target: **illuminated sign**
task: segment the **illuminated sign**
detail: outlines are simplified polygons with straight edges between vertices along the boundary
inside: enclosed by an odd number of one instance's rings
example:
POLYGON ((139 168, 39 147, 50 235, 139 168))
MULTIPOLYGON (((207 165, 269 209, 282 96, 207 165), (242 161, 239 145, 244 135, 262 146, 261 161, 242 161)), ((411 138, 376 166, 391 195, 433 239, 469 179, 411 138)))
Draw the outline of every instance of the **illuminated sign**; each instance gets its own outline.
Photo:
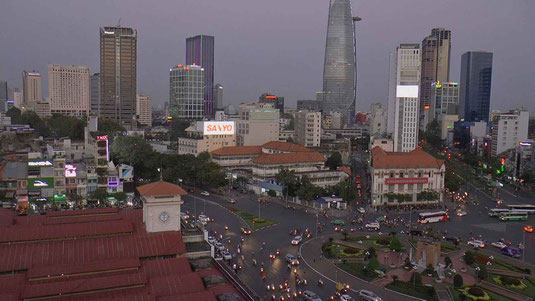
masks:
POLYGON ((430 107, 431 106, 428 105, 424 106, 424 109, 430 109, 430 107))
POLYGON ((519 145, 522 146, 529 146, 532 144, 529 142, 519 142, 519 145))
POLYGON ((54 178, 52 177, 49 177, 45 178, 28 178, 28 189, 33 189, 50 188, 54 188, 54 178))
POLYGON ((32 161, 28 162, 28 166, 51 166, 53 165, 50 161, 46 160, 48 161, 32 161))
POLYGON ((424 184, 428 183, 428 178, 387 178, 389 179, 385 179, 385 184, 389 185, 402 184, 424 184))
POLYGON ((30 72, 26 74, 29 76, 40 76, 40 73, 34 72, 30 72))
POLYGON ((264 98, 269 99, 275 99, 278 97, 274 95, 268 95, 264 98))
POLYGON ((235 134, 235 130, 234 121, 211 121, 209 122, 204 122, 204 126, 203 133, 205 135, 233 135, 235 134))
POLYGON ((418 98, 419 92, 419 86, 417 85, 398 85, 396 89, 396 97, 401 98, 418 98))
POLYGON ((108 177, 108 183, 107 183, 109 187, 115 187, 119 186, 119 181, 118 177, 114 176, 110 176, 112 177, 108 177))
POLYGON ((66 164, 65 167, 65 177, 76 177, 77 173, 76 172, 76 166, 71 164, 66 164))
POLYGON ((104 34, 111 34, 112 35, 116 33, 112 31, 111 31, 104 31, 104 34))
POLYGON ((107 135, 103 135, 101 136, 97 136, 97 140, 103 141, 108 140, 108 136, 107 135))

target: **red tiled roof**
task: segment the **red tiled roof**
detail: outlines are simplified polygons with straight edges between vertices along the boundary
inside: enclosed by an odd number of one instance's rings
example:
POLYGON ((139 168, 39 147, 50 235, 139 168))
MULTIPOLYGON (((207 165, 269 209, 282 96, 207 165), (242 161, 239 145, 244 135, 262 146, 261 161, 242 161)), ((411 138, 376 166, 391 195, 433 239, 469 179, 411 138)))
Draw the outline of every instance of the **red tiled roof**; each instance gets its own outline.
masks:
POLYGON ((78 210, 56 211, 47 212, 45 217, 64 217, 68 216, 95 215, 102 215, 114 213, 118 213, 120 209, 116 208, 106 208, 102 209, 96 209, 78 210))
POLYGON ((13 225, 14 221, 14 219, 16 215, 15 211, 9 210, 0 210, 0 227, 4 226, 8 226, 13 225))
POLYGON ((307 152, 305 153, 286 153, 270 154, 266 154, 252 160, 253 163, 262 164, 281 164, 294 163, 317 162, 322 163, 325 161, 325 157, 321 154, 316 152, 307 152))
POLYGON ((106 214, 104 215, 79 215, 63 217, 59 218, 57 217, 47 218, 43 224, 48 225, 64 224, 83 223, 93 222, 110 221, 120 220, 123 218, 118 214, 106 214))
POLYGON ((266 143, 261 147, 268 149, 272 149, 280 151, 289 152, 310 152, 314 151, 302 145, 289 142, 273 141, 270 142, 266 143))
POLYGON ((90 273, 109 272, 124 269, 136 269, 140 267, 140 262, 138 258, 117 258, 113 259, 108 259, 91 262, 76 264, 77 265, 67 264, 46 265, 40 266, 34 266, 30 268, 27 275, 30 280, 46 277, 58 277, 63 276, 68 277, 86 273, 90 273))
POLYGON ((262 154, 262 147, 260 146, 230 146, 228 147, 223 147, 215 150, 210 153, 213 155, 227 156, 238 155, 258 155, 262 154))
POLYGON ((172 195, 187 195, 186 191, 179 186, 171 183, 162 181, 157 181, 159 182, 155 182, 141 186, 137 187, 138 192, 143 196, 151 196, 172 195))
POLYGON ((351 168, 347 166, 341 166, 337 167, 337 170, 345 172, 347 175, 351 176, 351 168))
POLYGON ((205 290, 204 284, 198 274, 194 273, 189 273, 187 274, 174 274, 170 275, 162 276, 151 277, 150 286, 150 291, 160 296, 177 295, 185 294, 203 291, 205 290))
POLYGON ((444 161, 437 159, 431 155, 419 149, 416 149, 410 152, 386 152, 381 148, 377 146, 372 149, 372 166, 375 168, 440 168, 444 163, 444 161))
POLYGON ((199 301, 215 301, 217 300, 213 293, 209 291, 200 291, 202 292, 197 292, 180 295, 167 296, 158 298, 158 301, 192 301, 190 300, 199 301))

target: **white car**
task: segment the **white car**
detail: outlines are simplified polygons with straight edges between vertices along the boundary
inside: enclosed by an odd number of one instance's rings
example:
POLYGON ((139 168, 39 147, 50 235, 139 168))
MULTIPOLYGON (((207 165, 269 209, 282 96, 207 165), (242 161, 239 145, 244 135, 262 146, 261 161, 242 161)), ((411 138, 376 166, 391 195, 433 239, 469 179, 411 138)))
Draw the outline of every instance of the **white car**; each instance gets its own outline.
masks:
POLYGON ((221 253, 221 254, 224 260, 232 260, 232 256, 228 251, 224 251, 222 252, 221 253))
POLYGON ((380 228, 380 224, 377 222, 371 222, 373 223, 369 223, 365 225, 366 230, 367 229, 374 230, 379 230, 380 228))
POLYGON ((361 290, 357 293, 359 293, 359 297, 363 300, 372 301, 382 301, 382 299, 373 292, 372 292, 368 290, 361 290))
POLYGON ((295 236, 293 240, 291 242, 292 245, 299 245, 299 244, 302 240, 302 236, 295 236))
POLYGON ((182 219, 189 219, 189 215, 185 213, 181 212, 180 215, 182 219))
POLYGON ((458 214, 456 215, 461 217, 467 215, 467 212, 465 211, 459 211, 456 213, 458 214))
POLYGON ((359 207, 357 210, 358 212, 364 214, 365 213, 365 209, 363 207, 359 207))
POLYGON ((305 291, 304 291, 302 295, 305 300, 312 301, 322 301, 322 299, 315 293, 311 291, 307 290, 305 291))
POLYGON ((210 218, 205 215, 202 214, 198 216, 198 220, 202 222, 206 222, 206 223, 210 221, 210 218))
POLYGON ((300 263, 298 259, 294 256, 291 254, 287 254, 285 258, 286 262, 291 263, 289 264, 293 266, 295 265, 299 265, 300 263))
POLYGON ((212 245, 216 242, 216 239, 212 236, 208 236, 207 242, 212 245))
POLYGON ((340 296, 340 300, 343 301, 355 301, 352 297, 346 294, 344 294, 340 296))
POLYGON ((478 248, 483 248, 485 247, 485 243, 483 241, 477 240, 471 240, 467 242, 467 244, 478 248))
POLYGON ((497 242, 492 242, 491 245, 500 249, 502 249, 508 246, 504 243, 499 241, 497 242))
POLYGON ((214 245, 214 247, 220 251, 224 251, 225 250, 225 246, 220 242, 216 242, 214 245))
POLYGON ((205 191, 201 191, 200 194, 204 196, 210 196, 209 192, 205 191))

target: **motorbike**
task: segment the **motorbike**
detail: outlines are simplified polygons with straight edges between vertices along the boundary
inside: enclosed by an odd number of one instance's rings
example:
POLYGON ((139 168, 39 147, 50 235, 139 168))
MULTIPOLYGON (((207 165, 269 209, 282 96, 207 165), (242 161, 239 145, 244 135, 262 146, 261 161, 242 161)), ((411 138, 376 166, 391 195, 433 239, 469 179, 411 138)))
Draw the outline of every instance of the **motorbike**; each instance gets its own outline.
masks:
POLYGON ((321 279, 319 279, 317 285, 319 286, 323 286, 324 284, 323 280, 321 279))

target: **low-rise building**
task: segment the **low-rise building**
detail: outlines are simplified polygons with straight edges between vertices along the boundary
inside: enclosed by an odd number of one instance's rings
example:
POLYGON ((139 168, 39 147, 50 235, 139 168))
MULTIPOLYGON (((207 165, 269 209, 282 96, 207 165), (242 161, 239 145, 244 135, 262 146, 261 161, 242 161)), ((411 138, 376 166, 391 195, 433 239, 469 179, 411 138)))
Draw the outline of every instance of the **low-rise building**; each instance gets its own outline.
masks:
POLYGON ((381 206, 412 205, 442 202, 443 198, 445 171, 445 165, 443 160, 439 160, 419 149, 408 152, 387 152, 379 147, 372 148, 372 157, 370 168, 372 181, 371 185, 372 203, 374 207, 381 206))
POLYGON ((508 150, 516 147, 519 142, 527 140, 528 134, 529 112, 524 110, 513 110, 507 113, 502 113, 498 111, 492 111, 491 116, 492 128, 491 132, 492 138, 492 155, 496 156, 508 150))
MULTIPOLYGON (((236 136, 233 131, 232 134, 223 133, 217 134, 204 133, 205 124, 213 124, 217 125, 217 123, 206 121, 197 121, 185 130, 187 137, 183 138, 178 138, 178 154, 182 155, 185 154, 191 154, 196 156, 203 152, 211 152, 222 147, 232 146, 236 146, 236 136)), ((234 122, 226 122, 234 128, 234 122)))

